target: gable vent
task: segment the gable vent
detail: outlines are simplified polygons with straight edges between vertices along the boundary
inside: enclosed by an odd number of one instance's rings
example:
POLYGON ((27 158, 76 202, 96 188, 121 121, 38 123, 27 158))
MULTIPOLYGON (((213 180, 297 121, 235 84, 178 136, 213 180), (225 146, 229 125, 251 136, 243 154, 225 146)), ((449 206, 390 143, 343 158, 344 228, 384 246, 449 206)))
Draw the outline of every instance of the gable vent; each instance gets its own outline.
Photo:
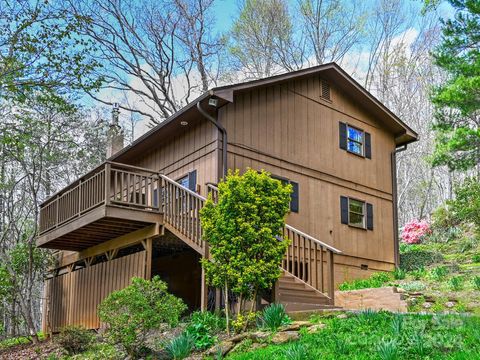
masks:
POLYGON ((324 80, 320 80, 321 90, 321 98, 327 100, 331 101, 330 89, 330 85, 324 80))

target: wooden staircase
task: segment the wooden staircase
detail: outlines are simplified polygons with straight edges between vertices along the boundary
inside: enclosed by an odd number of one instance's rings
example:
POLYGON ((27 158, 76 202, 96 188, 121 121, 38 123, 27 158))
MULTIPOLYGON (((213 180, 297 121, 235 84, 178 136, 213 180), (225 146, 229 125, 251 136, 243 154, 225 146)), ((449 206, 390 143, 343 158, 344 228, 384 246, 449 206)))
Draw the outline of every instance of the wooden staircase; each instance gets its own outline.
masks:
POLYGON ((278 282, 275 301, 283 304, 287 311, 318 310, 330 308, 333 306, 332 305, 329 297, 301 280, 297 277, 290 273, 284 271, 278 282))
MULTIPOLYGON (((284 304, 288 311, 311 310, 330 308, 334 307, 334 254, 341 254, 339 250, 286 224, 283 233, 283 238, 291 241, 281 265, 283 273, 276 286, 274 296, 275 301, 284 304)), ((198 252, 204 257, 208 257, 208 244, 201 238, 200 211, 207 199, 161 174, 162 184, 162 190, 160 196, 160 202, 166 228, 198 252)), ((208 190, 215 202, 218 198, 218 189, 209 183, 208 190)))

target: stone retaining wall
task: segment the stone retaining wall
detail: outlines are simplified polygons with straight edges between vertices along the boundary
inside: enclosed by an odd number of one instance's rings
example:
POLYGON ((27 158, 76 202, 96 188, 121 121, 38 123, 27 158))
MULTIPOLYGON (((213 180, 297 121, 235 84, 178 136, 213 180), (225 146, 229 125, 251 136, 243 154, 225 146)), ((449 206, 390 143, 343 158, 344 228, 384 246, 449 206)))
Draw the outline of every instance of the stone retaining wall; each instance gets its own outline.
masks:
POLYGON ((336 291, 335 296, 335 305, 341 307, 346 310, 360 310, 364 309, 381 310, 385 310, 395 312, 407 312, 407 304, 401 293, 397 292, 396 287, 385 287, 383 288, 377 288, 346 291, 336 291))

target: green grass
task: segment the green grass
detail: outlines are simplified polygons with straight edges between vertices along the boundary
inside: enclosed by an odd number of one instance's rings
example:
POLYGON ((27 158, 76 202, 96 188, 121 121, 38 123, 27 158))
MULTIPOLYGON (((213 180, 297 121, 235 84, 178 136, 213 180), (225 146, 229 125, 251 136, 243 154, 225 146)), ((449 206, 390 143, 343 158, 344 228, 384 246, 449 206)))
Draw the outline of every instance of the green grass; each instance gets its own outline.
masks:
MULTIPOLYGON (((29 336, 19 336, 21 337, 8 338, 0 341, 0 350, 2 350, 15 346, 27 344, 31 343, 31 337, 29 336)), ((44 340, 45 339, 45 335, 41 332, 40 331, 37 335, 40 341, 44 340)))
POLYGON ((406 359, 480 359, 480 318, 472 316, 448 315, 399 315, 383 312, 378 313, 364 312, 357 315, 352 315, 345 319, 339 319, 335 317, 315 319, 326 324, 324 329, 312 334, 303 333, 300 340, 291 344, 273 345, 251 351, 232 354, 228 359, 236 360, 287 359, 292 359, 292 351, 302 355, 294 357, 305 360, 314 359, 355 359, 359 360, 406 359))

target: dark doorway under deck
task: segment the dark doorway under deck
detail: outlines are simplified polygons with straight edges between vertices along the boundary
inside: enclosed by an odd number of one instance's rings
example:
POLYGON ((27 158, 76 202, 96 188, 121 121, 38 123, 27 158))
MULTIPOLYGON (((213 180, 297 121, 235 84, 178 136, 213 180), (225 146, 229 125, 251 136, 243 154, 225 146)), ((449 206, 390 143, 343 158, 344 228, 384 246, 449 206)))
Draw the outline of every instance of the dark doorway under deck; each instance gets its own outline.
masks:
POLYGON ((169 292, 176 296, 181 298, 187 305, 190 312, 201 309, 201 277, 202 271, 200 261, 201 257, 198 253, 172 234, 166 231, 164 236, 154 241, 153 246, 152 271, 152 277, 158 275, 161 279, 167 283, 169 292))

